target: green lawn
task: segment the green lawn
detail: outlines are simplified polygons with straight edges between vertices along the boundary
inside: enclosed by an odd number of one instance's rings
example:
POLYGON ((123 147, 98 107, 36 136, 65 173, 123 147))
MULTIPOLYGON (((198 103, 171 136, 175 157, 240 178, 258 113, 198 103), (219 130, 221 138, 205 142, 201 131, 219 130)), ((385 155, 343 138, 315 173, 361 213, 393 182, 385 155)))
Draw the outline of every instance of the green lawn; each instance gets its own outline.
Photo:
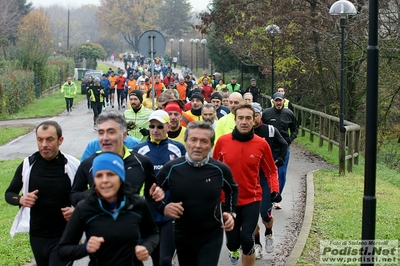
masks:
MULTIPOLYGON (((345 176, 339 176, 338 170, 331 170, 319 171, 314 174, 315 196, 315 202, 313 222, 310 233, 301 257, 299 261, 299 265, 319 265, 320 240, 361 240, 362 205, 364 192, 364 158, 360 158, 360 165, 354 167, 353 173, 346 173, 345 176)), ((379 163, 377 167, 376 194, 377 201, 376 220, 376 235, 375 239, 396 240, 400 240, 400 214, 398 210, 398 203, 394 204, 394 199, 400 199, 400 174, 379 163)), ((337 165, 337 151, 327 152, 327 146, 322 147, 318 147, 317 143, 308 143, 308 137, 295 139, 297 142, 323 157, 328 161, 333 162, 337 165)))
POLYGON ((20 136, 28 133, 34 129, 34 127, 32 126, 24 126, 20 127, 10 127, 0 128, 0 145, 2 145, 8 142, 18 136, 20 136))
MULTIPOLYGON (((18 234, 12 239, 9 233, 13 220, 18 211, 18 207, 10 205, 3 200, 0 203, 0 207, 2 211, 2 215, 0 217, 0 265, 22 265, 31 260, 33 257, 30 247, 28 234, 18 234)), ((8 187, 17 167, 22 161, 22 159, 15 159, 17 160, 0 161, 0 194, 4 195, 5 191, 8 187)))

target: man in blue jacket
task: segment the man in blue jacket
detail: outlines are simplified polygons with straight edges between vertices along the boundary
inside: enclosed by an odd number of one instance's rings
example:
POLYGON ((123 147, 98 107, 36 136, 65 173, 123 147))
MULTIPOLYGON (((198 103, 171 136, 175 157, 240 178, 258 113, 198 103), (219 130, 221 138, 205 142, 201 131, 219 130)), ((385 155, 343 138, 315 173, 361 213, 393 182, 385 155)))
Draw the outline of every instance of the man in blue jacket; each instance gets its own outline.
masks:
POLYGON ((105 105, 106 103, 108 107, 109 105, 109 101, 110 89, 111 85, 109 79, 107 78, 107 74, 103 74, 102 77, 102 79, 100 81, 100 85, 104 88, 105 92, 105 101, 103 101, 103 107, 104 107, 103 111, 105 111, 105 105))

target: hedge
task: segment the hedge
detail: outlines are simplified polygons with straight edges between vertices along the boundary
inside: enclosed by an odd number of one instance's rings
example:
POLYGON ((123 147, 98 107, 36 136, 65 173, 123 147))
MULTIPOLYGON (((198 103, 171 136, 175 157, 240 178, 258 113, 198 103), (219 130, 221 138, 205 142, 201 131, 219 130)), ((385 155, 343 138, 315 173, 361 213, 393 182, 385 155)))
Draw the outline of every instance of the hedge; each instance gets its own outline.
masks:
POLYGON ((65 58, 50 59, 44 69, 42 69, 42 73, 35 73, 29 70, 21 70, 17 61, 0 61, 0 88, 0 115, 8 115, 16 113, 28 104, 35 100, 35 96, 38 97, 45 91, 56 85, 62 85, 66 80, 68 76, 73 76, 74 74, 75 63, 73 58, 65 58))
POLYGON ((6 72, 0 75, 0 97, 1 101, 0 106, 0 115, 7 115, 15 113, 35 99, 34 88, 34 75, 33 71, 15 70, 6 72))

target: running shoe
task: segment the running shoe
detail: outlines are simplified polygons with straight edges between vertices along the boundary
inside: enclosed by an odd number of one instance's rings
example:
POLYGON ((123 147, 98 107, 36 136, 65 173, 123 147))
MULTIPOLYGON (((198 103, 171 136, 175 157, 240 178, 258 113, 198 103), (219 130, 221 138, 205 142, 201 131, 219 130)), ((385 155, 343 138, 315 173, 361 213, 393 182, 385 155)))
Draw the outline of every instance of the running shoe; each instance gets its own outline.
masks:
POLYGON ((114 105, 112 105, 112 108, 114 108, 114 105))
POLYGON ((106 111, 106 107, 103 107, 103 111, 106 111))
POLYGON ((271 253, 272 252, 274 247, 274 243, 272 234, 268 234, 267 236, 266 234, 265 243, 265 249, 267 253, 271 253))
POLYGON ((97 130, 97 125, 95 123, 93 126, 94 131, 95 130, 97 130))
POLYGON ((258 260, 262 258, 262 249, 261 245, 257 244, 255 244, 255 256, 256 260, 258 260))
POLYGON ((235 251, 230 251, 229 254, 229 258, 230 262, 232 265, 236 265, 239 260, 240 254, 240 249, 239 249, 235 251))
POLYGON ((282 206, 278 203, 274 203, 274 209, 278 209, 276 210, 282 209, 282 206))
POLYGON ((125 105, 122 105, 122 108, 125 109, 125 105))
POLYGON ((109 106, 109 102, 108 101, 106 105, 109 106))

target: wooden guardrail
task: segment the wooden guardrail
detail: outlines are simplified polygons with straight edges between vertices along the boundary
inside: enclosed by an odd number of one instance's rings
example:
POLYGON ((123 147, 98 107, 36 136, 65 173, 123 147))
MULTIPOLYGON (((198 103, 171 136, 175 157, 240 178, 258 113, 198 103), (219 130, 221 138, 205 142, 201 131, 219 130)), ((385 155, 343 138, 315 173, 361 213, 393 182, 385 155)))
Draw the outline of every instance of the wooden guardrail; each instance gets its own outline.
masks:
MULTIPOLYGON (((317 111, 300 106, 301 105, 292 104, 296 118, 299 123, 300 134, 304 137, 306 132, 310 133, 310 141, 314 142, 316 136, 319 142, 319 146, 323 146, 325 140, 328 144, 328 151, 332 150, 333 145, 339 147, 339 174, 345 174, 346 163, 347 161, 347 171, 352 172, 353 165, 359 165, 360 145, 360 126, 349 121, 344 120, 344 127, 339 129, 339 118, 317 111)), ((268 106, 267 101, 269 102, 271 98, 268 96, 263 96, 261 104, 264 108, 268 106)))

